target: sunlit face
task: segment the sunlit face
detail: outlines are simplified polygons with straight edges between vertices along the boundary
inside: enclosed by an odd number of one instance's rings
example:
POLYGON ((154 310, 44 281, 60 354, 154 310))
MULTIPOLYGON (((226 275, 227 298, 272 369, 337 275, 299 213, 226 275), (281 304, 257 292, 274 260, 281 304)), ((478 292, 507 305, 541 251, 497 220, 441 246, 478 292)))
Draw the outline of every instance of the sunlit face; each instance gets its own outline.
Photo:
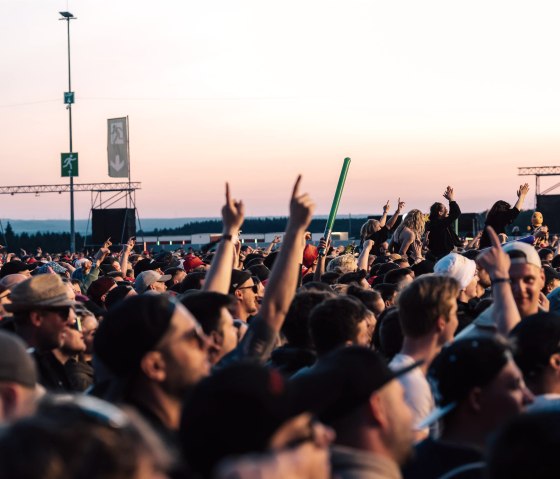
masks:
POLYGON ((258 292, 258 288, 255 284, 252 278, 250 278, 240 286, 236 291, 236 296, 240 302, 242 308, 244 312, 248 315, 253 315, 257 313, 259 309, 258 292))
POLYGON ((544 272, 539 268, 534 265, 525 263, 515 263, 510 266, 510 276, 513 295, 521 317, 525 317, 538 312, 539 300, 539 295, 541 290, 544 286, 544 272))
POLYGON ((169 393, 180 398, 190 387, 197 383, 210 372, 210 364, 208 358, 208 341, 199 324, 188 310, 182 304, 177 304, 171 320, 170 328, 158 345, 158 350, 162 352, 165 362, 166 377, 162 385, 169 393))

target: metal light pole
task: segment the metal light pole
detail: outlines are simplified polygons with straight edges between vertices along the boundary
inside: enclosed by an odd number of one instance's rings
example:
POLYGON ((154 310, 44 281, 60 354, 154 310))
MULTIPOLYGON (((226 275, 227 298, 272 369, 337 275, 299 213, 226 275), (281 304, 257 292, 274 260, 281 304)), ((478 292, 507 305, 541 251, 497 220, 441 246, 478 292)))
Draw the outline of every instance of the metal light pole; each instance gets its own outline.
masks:
MULTIPOLYGON (((67 105, 67 109, 69 113, 69 153, 73 153, 72 130, 72 113, 73 93, 71 87, 71 72, 70 49, 70 20, 77 19, 69 12, 59 12, 62 18, 58 19, 67 21, 68 69, 68 99, 65 94, 65 102, 67 105)), ((73 176, 71 173, 70 178, 70 250, 73 254, 76 250, 75 235, 74 201, 74 185, 73 176)))

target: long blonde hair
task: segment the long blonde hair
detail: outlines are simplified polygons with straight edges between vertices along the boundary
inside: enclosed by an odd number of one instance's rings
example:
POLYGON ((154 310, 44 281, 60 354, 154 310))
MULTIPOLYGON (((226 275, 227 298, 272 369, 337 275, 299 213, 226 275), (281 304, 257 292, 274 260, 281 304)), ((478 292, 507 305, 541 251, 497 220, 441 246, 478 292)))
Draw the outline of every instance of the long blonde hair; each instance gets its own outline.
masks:
POLYGON ((406 216, 396 230, 394 235, 397 239, 400 235, 400 234, 405 227, 408 228, 414 232, 416 236, 415 240, 421 240, 425 230, 425 216, 421 211, 417 209, 412 209, 406 216))

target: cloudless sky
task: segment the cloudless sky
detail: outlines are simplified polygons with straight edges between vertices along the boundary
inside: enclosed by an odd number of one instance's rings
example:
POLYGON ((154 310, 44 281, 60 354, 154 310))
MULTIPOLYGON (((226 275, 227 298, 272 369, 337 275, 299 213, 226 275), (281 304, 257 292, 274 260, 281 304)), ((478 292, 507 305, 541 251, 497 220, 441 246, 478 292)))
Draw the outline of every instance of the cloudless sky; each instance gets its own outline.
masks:
MULTIPOLYGON (((350 155, 352 162, 339 213, 379 213, 385 200, 403 198, 409 208, 428 209, 450 183, 463 211, 483 211, 499 198, 514 203, 517 186, 527 180, 532 188, 525 206, 534 206, 534 177, 517 177, 517 166, 560 165, 560 63, 558 59, 560 4, 556 1, 483 1, 415 0, 394 2, 371 0, 230 0, 149 2, 144 0, 0 0, 0 137, 1 185, 55 184, 68 182, 60 177, 60 153, 68 151, 68 117, 62 98, 67 86, 66 23, 58 20, 60 10, 70 10, 78 19, 71 22, 72 88, 76 93, 74 116, 74 149, 80 155, 80 174, 76 183, 107 182, 106 119, 129 115, 132 180, 143 182, 136 198, 141 217, 218 216, 223 200, 224 181, 229 180, 234 196, 244 198, 248 215, 285 215, 291 186, 298 173, 304 174, 303 188, 317 201, 317 214, 328 214, 343 158, 350 155)), ((68 194, 0 196, 0 218, 64 218, 69 216, 68 194)), ((88 217, 90 193, 76 193, 76 218, 88 217)), ((543 190, 560 179, 542 180, 543 190)))

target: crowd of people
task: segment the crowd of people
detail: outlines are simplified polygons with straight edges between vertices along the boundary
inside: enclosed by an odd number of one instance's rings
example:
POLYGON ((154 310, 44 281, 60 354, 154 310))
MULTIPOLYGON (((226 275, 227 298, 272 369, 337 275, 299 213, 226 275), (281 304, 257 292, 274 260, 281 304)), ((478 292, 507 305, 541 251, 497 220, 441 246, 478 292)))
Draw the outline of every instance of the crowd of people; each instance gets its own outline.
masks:
POLYGON ((316 206, 297 178, 289 202, 289 218, 285 233, 264 248, 246 246, 238 239, 246 208, 226 188, 221 239, 209 251, 139 252, 133 238, 118 247, 109 240, 91 257, 83 253, 3 253, 0 280, 0 478, 127 478, 313 479, 549 478, 556 477, 555 449, 560 434, 560 362, 560 241, 548 231, 541 213, 534 212, 527 236, 512 239, 507 236, 530 188, 521 184, 514 206, 499 200, 489 210, 484 230, 472 239, 460 238, 453 225, 462 214, 452 186, 443 190, 444 203, 435 201, 427 215, 415 208, 401 218, 406 204, 399 198, 392 217, 389 200, 382 206, 382 218, 368 220, 362 227, 359 248, 351 252, 324 239, 314 245, 307 230, 316 206))

